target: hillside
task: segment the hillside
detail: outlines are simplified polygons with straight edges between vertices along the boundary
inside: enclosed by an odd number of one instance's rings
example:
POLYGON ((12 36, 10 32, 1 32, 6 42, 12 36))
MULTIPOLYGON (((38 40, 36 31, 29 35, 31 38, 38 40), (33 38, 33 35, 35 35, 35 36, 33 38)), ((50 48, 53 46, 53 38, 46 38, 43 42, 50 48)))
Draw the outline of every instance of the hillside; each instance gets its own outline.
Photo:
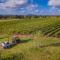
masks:
POLYGON ((22 19, 16 19, 2 20, 4 21, 0 20, 0 42, 7 41, 9 39, 10 42, 12 38, 12 34, 15 32, 18 33, 22 35, 26 35, 24 37, 20 36, 20 38, 23 42, 24 40, 24 43, 21 43, 9 49, 2 49, 0 46, 0 59, 3 60, 60 60, 60 16, 59 18, 53 17, 50 17, 46 18, 38 18, 26 19, 28 18, 22 19), (28 35, 33 35, 30 37, 25 37, 28 35))

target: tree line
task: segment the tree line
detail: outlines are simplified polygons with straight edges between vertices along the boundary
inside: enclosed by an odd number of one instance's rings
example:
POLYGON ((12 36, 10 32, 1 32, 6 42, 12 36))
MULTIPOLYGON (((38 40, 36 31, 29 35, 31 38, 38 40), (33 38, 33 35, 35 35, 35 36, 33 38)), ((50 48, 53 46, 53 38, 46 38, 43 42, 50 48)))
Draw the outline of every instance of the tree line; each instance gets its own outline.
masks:
POLYGON ((46 18, 53 17, 58 18, 56 17, 60 18, 60 16, 43 16, 31 15, 26 16, 22 15, 0 15, 0 19, 10 19, 8 18, 13 19, 19 19, 30 18, 28 19, 35 18, 46 18))

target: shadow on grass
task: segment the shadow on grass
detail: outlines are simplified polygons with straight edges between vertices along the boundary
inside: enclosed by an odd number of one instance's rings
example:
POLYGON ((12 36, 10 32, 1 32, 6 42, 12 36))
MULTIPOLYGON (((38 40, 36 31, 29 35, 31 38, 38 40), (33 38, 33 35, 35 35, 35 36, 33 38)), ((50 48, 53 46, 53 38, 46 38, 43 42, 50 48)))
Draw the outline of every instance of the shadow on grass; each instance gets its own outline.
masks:
POLYGON ((20 43, 26 43, 32 41, 32 39, 24 39, 26 40, 21 40, 20 43))
POLYGON ((39 46, 39 47, 44 48, 45 47, 54 46, 55 47, 60 46, 60 43, 51 43, 51 44, 39 46))
POLYGON ((0 39, 5 39, 3 37, 1 38, 0 39))
POLYGON ((11 44, 10 47, 6 48, 8 49, 12 48, 19 44, 31 42, 29 41, 32 41, 32 39, 22 39, 24 40, 20 40, 15 44, 11 44))

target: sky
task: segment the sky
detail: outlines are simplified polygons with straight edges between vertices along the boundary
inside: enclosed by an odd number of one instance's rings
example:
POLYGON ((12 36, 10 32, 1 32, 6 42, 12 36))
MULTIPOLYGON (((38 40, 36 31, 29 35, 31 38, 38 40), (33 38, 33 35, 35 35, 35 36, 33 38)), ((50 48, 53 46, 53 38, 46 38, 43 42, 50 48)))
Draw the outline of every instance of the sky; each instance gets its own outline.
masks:
POLYGON ((36 15, 60 15, 60 0, 0 0, 0 15, 27 15, 31 14, 36 15))

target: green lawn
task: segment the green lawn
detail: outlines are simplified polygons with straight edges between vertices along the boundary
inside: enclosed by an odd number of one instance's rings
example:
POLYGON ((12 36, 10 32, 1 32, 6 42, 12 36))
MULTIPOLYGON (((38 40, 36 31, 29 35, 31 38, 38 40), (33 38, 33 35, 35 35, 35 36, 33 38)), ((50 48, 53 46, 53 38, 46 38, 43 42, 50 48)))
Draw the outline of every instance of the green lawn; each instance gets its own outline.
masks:
POLYGON ((34 37, 26 38, 22 38, 20 39, 24 42, 19 44, 18 44, 15 46, 9 49, 4 49, 0 48, 0 59, 3 60, 60 60, 60 38, 59 38, 55 36, 58 36, 60 29, 60 19, 59 18, 55 18, 51 17, 53 18, 49 17, 51 18, 41 18, 37 19, 39 18, 33 19, 29 20, 31 19, 16 20, 13 20, 9 21, 11 20, 7 21, 3 20, 3 22, 1 19, 0 24, 0 42, 7 41, 9 39, 10 42, 12 38, 11 36, 13 33, 14 32, 19 32, 21 34, 32 34, 33 36, 34 37), (54 35, 55 37, 53 37, 54 35))
POLYGON ((48 37, 50 38, 42 37, 43 36, 40 37, 36 35, 33 40, 31 39, 32 40, 27 39, 24 40, 26 41, 27 40, 27 42, 19 44, 11 48, 12 49, 1 50, 1 59, 6 60, 18 60, 16 59, 21 60, 59 60, 60 58, 60 39, 58 38, 48 37))

